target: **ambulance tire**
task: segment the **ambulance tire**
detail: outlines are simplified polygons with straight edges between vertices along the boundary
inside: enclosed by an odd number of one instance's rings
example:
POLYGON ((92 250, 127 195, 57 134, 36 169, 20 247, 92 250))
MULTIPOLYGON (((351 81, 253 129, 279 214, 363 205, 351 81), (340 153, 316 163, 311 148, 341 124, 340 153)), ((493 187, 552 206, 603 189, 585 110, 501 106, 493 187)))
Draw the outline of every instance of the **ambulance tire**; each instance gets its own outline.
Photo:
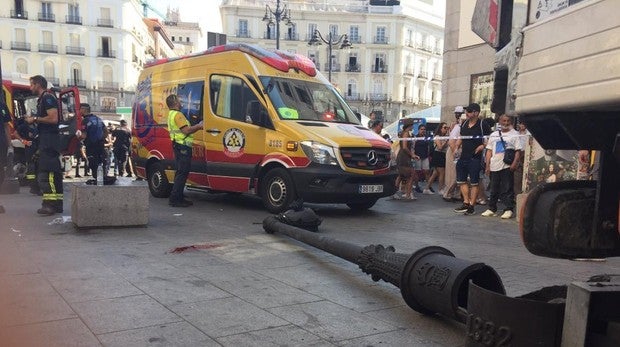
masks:
POLYGON ((267 172, 263 178, 261 185, 261 196, 264 205, 269 212, 276 214, 286 211, 291 203, 296 200, 296 194, 294 190, 294 185, 292 179, 286 170, 282 168, 275 168, 267 172))
POLYGON ((365 211, 371 208, 376 204, 377 200, 375 199, 376 200, 372 200, 361 202, 351 203, 347 203, 347 205, 351 210, 356 211, 365 211))
POLYGON ((151 193, 154 197, 161 198, 165 198, 169 197, 172 189, 172 184, 170 184, 166 176, 163 164, 158 161, 150 166, 147 172, 147 180, 149 189, 151 193))

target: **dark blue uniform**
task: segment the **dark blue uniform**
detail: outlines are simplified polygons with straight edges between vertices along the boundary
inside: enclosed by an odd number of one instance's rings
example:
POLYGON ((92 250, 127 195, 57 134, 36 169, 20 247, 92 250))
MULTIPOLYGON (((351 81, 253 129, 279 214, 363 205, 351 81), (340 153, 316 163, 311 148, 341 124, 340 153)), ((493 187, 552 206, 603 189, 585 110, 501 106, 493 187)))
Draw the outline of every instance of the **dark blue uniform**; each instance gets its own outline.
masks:
POLYGON ((6 105, 3 101, 0 101, 0 185, 4 180, 5 171, 4 168, 7 164, 7 151, 8 149, 7 144, 7 140, 11 134, 5 134, 5 125, 11 121, 9 111, 6 105))
MULTIPOLYGON (((40 188, 43 195, 43 209, 51 210, 59 213, 63 213, 63 172, 60 159, 60 138, 59 134, 58 123, 52 124, 38 123, 39 139, 39 160, 38 165, 39 171, 37 176, 40 188)), ((46 91, 39 97, 37 107, 37 117, 42 118, 47 117, 47 111, 53 109, 58 109, 58 102, 56 97, 51 93, 46 91)))

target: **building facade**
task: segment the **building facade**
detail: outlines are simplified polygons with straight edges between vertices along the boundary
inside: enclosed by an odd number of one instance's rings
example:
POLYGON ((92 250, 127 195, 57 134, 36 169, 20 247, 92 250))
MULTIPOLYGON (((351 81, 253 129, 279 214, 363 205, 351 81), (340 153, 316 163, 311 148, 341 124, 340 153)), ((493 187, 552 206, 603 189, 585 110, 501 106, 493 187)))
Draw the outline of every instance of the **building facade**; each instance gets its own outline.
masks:
POLYGON ((198 23, 194 22, 185 22, 181 20, 181 16, 178 9, 171 9, 169 8, 166 14, 166 18, 164 22, 164 26, 171 40, 174 44, 175 53, 179 56, 190 54, 197 51, 199 43, 203 37, 202 31, 198 23))
MULTIPOLYGON (((147 60, 160 57, 155 54, 155 46, 163 33, 155 31, 143 21, 142 10, 139 0, 61 0, 47 1, 25 0, 6 0, 6 6, 0 7, 0 50, 3 78, 10 79, 12 75, 24 78, 38 74, 45 76, 53 84, 60 87, 73 86, 79 87, 82 101, 90 103, 94 111, 111 120, 116 119, 116 107, 127 107, 131 105, 140 71, 147 60)), ((171 48, 158 50, 165 56, 174 54, 171 48)))
POLYGON ((364 114, 374 111, 382 115, 387 122, 393 121, 404 115, 442 102, 443 40, 445 0, 373 1, 363 0, 281 1, 278 9, 276 1, 238 0, 223 0, 220 7, 223 29, 229 43, 238 42, 257 44, 263 47, 275 48, 278 43, 281 50, 302 54, 310 58, 324 75, 331 76, 331 80, 353 108, 364 114), (335 42, 345 33, 352 48, 340 49, 340 44, 312 46, 308 44, 316 30, 328 41, 335 42), (277 15, 280 11, 280 34, 277 34, 277 15))

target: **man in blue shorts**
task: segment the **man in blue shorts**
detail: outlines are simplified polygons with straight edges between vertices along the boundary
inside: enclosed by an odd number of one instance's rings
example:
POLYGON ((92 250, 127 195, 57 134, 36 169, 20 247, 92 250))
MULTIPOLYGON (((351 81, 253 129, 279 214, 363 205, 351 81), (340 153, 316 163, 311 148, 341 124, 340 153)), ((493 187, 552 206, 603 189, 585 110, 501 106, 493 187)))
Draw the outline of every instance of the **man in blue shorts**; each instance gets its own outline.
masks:
POLYGON ((480 105, 476 103, 471 103, 466 109, 467 120, 461 125, 460 134, 456 147, 462 147, 461 155, 456 165, 457 182, 463 197, 463 205, 453 210, 457 213, 462 213, 466 215, 471 215, 475 213, 474 207, 479 188, 478 186, 480 176, 482 156, 486 141, 484 137, 491 133, 490 127, 479 118, 480 110, 480 105))

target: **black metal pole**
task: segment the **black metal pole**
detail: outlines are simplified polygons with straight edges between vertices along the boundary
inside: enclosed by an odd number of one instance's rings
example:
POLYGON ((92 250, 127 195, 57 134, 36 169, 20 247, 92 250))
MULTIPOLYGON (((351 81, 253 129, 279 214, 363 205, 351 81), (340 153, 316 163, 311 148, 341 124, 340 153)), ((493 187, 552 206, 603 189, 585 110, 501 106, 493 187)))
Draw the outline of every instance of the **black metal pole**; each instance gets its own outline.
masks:
POLYGON ((277 0, 275 16, 276 22, 276 49, 279 49, 280 35, 280 27, 281 13, 282 15, 280 8, 280 0, 277 0))
POLYGON ((328 43, 327 41, 328 46, 328 50, 329 58, 328 56, 329 61, 328 72, 328 79, 331 84, 332 65, 332 42, 333 38, 331 30, 329 33, 328 43))

